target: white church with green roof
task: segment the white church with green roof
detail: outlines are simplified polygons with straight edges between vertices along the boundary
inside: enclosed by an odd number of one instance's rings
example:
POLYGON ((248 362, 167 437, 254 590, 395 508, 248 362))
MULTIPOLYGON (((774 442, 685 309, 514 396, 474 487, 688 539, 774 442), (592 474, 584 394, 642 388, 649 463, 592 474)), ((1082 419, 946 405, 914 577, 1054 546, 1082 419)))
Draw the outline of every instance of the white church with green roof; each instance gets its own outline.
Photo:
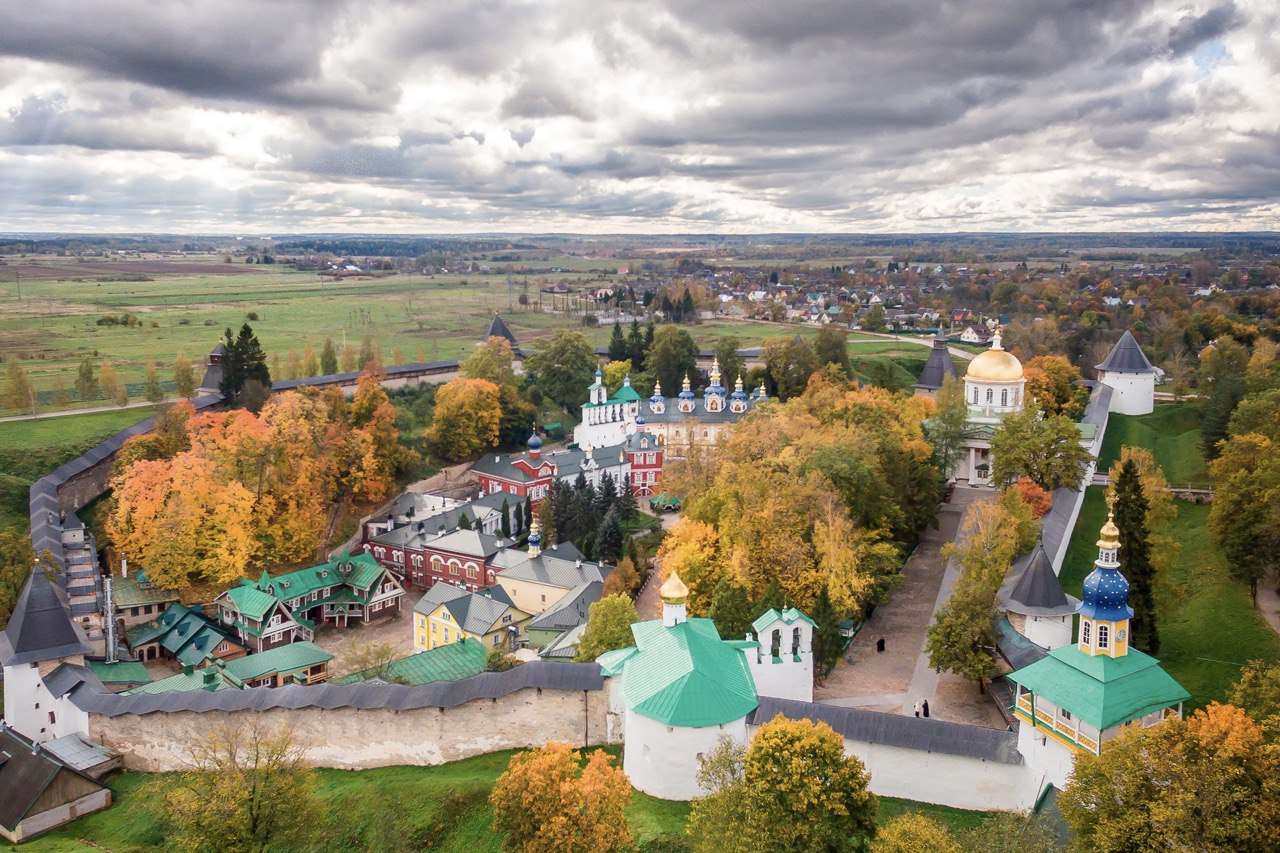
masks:
POLYGON ((752 624, 757 636, 738 640, 722 640, 712 619, 687 617, 687 588, 674 572, 659 589, 663 604, 663 618, 632 624, 634 646, 605 653, 598 660, 608 683, 611 722, 620 722, 624 743, 624 769, 635 788, 662 799, 688 800, 705 794, 696 781, 699 757, 715 748, 723 736, 745 746, 748 739, 747 716, 757 709, 760 697, 812 701, 814 621, 796 609, 769 610, 752 624))
POLYGON ((1109 741, 1133 726, 1148 727, 1182 714, 1182 705, 1191 695, 1161 667, 1157 659, 1129 646, 1129 624, 1134 612, 1128 603, 1128 582, 1120 571, 1118 528, 1110 514, 1097 543, 1100 552, 1094 569, 1084 581, 1076 643, 1053 648, 1045 657, 1008 675, 1016 687, 1012 712, 1019 721, 1018 749, 1029 767, 1041 774, 1045 783, 1064 788, 1077 753, 1101 754, 1109 741))

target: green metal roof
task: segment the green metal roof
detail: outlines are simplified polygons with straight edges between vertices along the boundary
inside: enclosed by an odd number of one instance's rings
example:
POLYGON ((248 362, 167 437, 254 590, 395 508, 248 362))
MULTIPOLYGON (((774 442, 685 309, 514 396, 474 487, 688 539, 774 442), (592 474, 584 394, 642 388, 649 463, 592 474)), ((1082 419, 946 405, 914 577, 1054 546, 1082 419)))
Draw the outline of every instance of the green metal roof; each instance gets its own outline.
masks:
POLYGON ((362 553, 352 557, 340 557, 329 562, 268 578, 264 576, 256 586, 265 593, 268 585, 274 590, 274 597, 283 600, 294 599, 317 590, 339 586, 350 587, 367 591, 385 571, 370 554, 362 553))
POLYGON ((112 585, 112 598, 116 608, 124 608, 154 604, 160 604, 179 601, 179 596, 177 591, 140 585, 139 579, 132 577, 113 578, 112 585))
POLYGON ((251 619, 260 620, 268 613, 277 600, 273 596, 256 588, 251 582, 243 581, 240 584, 229 589, 225 593, 240 613, 251 619))
POLYGON ((473 638, 467 638, 462 641, 421 652, 393 661, 381 677, 370 671, 353 674, 334 681, 339 684, 354 683, 376 677, 412 685, 418 685, 441 681, 451 681, 471 677, 484 671, 488 652, 484 645, 473 638))
POLYGON ((610 677, 620 674, 626 661, 638 652, 635 646, 605 652, 595 660, 601 668, 603 676, 610 677))
POLYGON ((225 662, 225 670, 236 678, 242 681, 251 681, 272 673, 288 673, 332 660, 334 655, 309 642, 294 642, 267 651, 231 660, 225 662))
POLYGON ((90 669, 104 684, 123 684, 127 683, 140 684, 150 683, 152 678, 142 663, 134 661, 124 661, 113 663, 92 660, 87 662, 90 669))
POLYGON ((152 641, 166 633, 179 621, 190 612, 190 608, 179 603, 170 604, 157 620, 136 626, 126 631, 126 636, 130 647, 135 648, 139 645, 152 641))
POLYGON ((619 403, 636 402, 641 399, 637 391, 631 386, 627 384, 623 384, 615 394, 610 397, 609 402, 614 403, 619 403))
POLYGON ((239 689, 239 686, 230 682, 215 668, 194 669, 191 673, 184 672, 128 690, 125 695, 135 695, 202 690, 213 691, 225 689, 239 689))
POLYGON ((743 717, 758 706, 754 683, 742 652, 721 640, 712 620, 698 618, 665 627, 658 619, 631 625, 637 651, 622 663, 622 696, 631 711, 670 725, 704 727, 730 722, 743 717))
POLYGON ((758 634, 767 626, 779 620, 789 625, 799 621, 807 622, 811 626, 816 627, 816 623, 809 617, 801 611, 795 608, 786 608, 780 612, 772 607, 755 620, 752 624, 753 630, 758 634))
POLYGON ((1135 719, 1153 711, 1189 699, 1191 695, 1160 666, 1156 659, 1137 650, 1130 650, 1126 655, 1116 658, 1087 655, 1072 644, 1054 650, 1040 660, 1010 674, 1008 678, 1028 690, 1045 698, 1102 730, 1135 719))

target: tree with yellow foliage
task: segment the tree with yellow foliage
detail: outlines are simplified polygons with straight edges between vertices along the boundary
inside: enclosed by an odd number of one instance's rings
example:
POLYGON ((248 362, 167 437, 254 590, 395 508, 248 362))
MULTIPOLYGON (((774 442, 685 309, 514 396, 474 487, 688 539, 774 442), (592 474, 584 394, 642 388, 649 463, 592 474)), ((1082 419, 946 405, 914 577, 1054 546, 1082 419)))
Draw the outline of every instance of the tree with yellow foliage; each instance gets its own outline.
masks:
POLYGON ((539 749, 516 753, 494 786, 489 799, 494 811, 493 829, 502 835, 503 850, 525 853, 598 853, 632 848, 632 839, 625 812, 632 790, 627 778, 611 756, 601 750, 591 752, 584 766, 580 755, 568 744, 552 742, 539 749))
POLYGON ((501 417, 501 409, 498 386, 488 380, 459 378, 443 385, 437 392, 433 420, 425 435, 428 446, 437 457, 448 462, 457 462, 472 458, 479 452, 495 446, 498 440, 501 417))
POLYGON ((1100 755, 1078 754, 1070 780, 1058 803, 1080 846, 1095 850, 1169 850, 1232 851, 1274 849, 1275 831, 1280 822, 1280 749, 1265 743, 1262 729, 1238 707, 1213 703, 1184 720, 1168 720, 1155 727, 1131 729, 1111 741, 1100 755))

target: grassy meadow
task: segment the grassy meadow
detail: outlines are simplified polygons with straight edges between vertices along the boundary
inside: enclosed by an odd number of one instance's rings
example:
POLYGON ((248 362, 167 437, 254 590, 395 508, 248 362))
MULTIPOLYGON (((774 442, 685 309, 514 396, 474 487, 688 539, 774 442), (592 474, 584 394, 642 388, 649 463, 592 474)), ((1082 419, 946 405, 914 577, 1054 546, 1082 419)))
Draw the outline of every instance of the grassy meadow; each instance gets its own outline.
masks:
POLYGON ((1099 470, 1106 471, 1119 456, 1120 448, 1125 445, 1144 447, 1151 450, 1170 484, 1184 486, 1207 486, 1209 481, 1206 465, 1200 449, 1199 407, 1191 403, 1161 403, 1150 415, 1134 416, 1113 414, 1110 418, 1099 461, 1099 470))
MULTIPOLYGON (((517 335, 530 337, 577 322, 575 318, 539 313, 533 308, 509 312, 505 276, 394 276, 335 280, 274 266, 250 267, 210 262, 208 273, 154 274, 151 281, 103 281, 54 278, 23 280, 21 300, 16 285, 0 268, 0 357, 21 359, 38 391, 49 392, 60 386, 73 392, 76 369, 83 358, 114 363, 124 381, 137 387, 144 379, 147 362, 158 361, 162 380, 172 379, 172 362, 181 351, 199 367, 226 327, 236 328, 248 318, 269 354, 301 353, 309 343, 318 353, 326 337, 357 346, 366 334, 375 339, 385 360, 445 359, 464 355, 482 334, 495 310, 502 312, 517 335), (100 319, 127 313, 137 318, 138 325, 99 324, 100 319)), ((528 297, 536 308, 538 285, 531 281, 528 297)), ((514 305, 521 291, 518 284, 510 299, 514 305)))
MULTIPOLYGON (((492 812, 487 803, 488 794, 512 754, 508 750, 432 767, 402 766, 358 771, 318 770, 317 792, 332 819, 332 829, 326 827, 327 849, 399 849, 407 843, 411 848, 466 853, 499 853, 502 841, 492 830, 492 812)), ((115 803, 109 810, 85 817, 22 846, 20 850, 57 853, 95 848, 125 853, 166 847, 165 833, 144 801, 144 785, 158 776, 127 771, 110 780, 115 803)), ((682 836, 689 809, 688 803, 659 800, 636 791, 626 813, 634 837, 641 843, 665 836, 682 836)), ((888 798, 880 798, 880 823, 905 812, 918 811, 956 830, 974 827, 988 814, 888 798)))

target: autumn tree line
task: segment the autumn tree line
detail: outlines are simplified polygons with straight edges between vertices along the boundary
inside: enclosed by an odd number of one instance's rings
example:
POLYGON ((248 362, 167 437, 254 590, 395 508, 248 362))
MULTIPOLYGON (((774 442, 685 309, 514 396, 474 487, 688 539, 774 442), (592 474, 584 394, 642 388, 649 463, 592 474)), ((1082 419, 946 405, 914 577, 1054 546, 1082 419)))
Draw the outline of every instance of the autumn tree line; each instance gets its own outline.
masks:
POLYGON ((153 432, 128 440, 118 455, 111 483, 112 497, 105 528, 116 553, 141 563, 155 584, 176 589, 203 582, 227 585, 261 564, 297 563, 310 559, 327 539, 333 519, 351 502, 376 503, 391 495, 398 471, 410 462, 411 453, 400 444, 395 424, 396 413, 382 387, 376 364, 362 374, 350 402, 336 388, 274 394, 257 413, 244 408, 196 413, 188 403, 178 403, 162 413, 153 432))

